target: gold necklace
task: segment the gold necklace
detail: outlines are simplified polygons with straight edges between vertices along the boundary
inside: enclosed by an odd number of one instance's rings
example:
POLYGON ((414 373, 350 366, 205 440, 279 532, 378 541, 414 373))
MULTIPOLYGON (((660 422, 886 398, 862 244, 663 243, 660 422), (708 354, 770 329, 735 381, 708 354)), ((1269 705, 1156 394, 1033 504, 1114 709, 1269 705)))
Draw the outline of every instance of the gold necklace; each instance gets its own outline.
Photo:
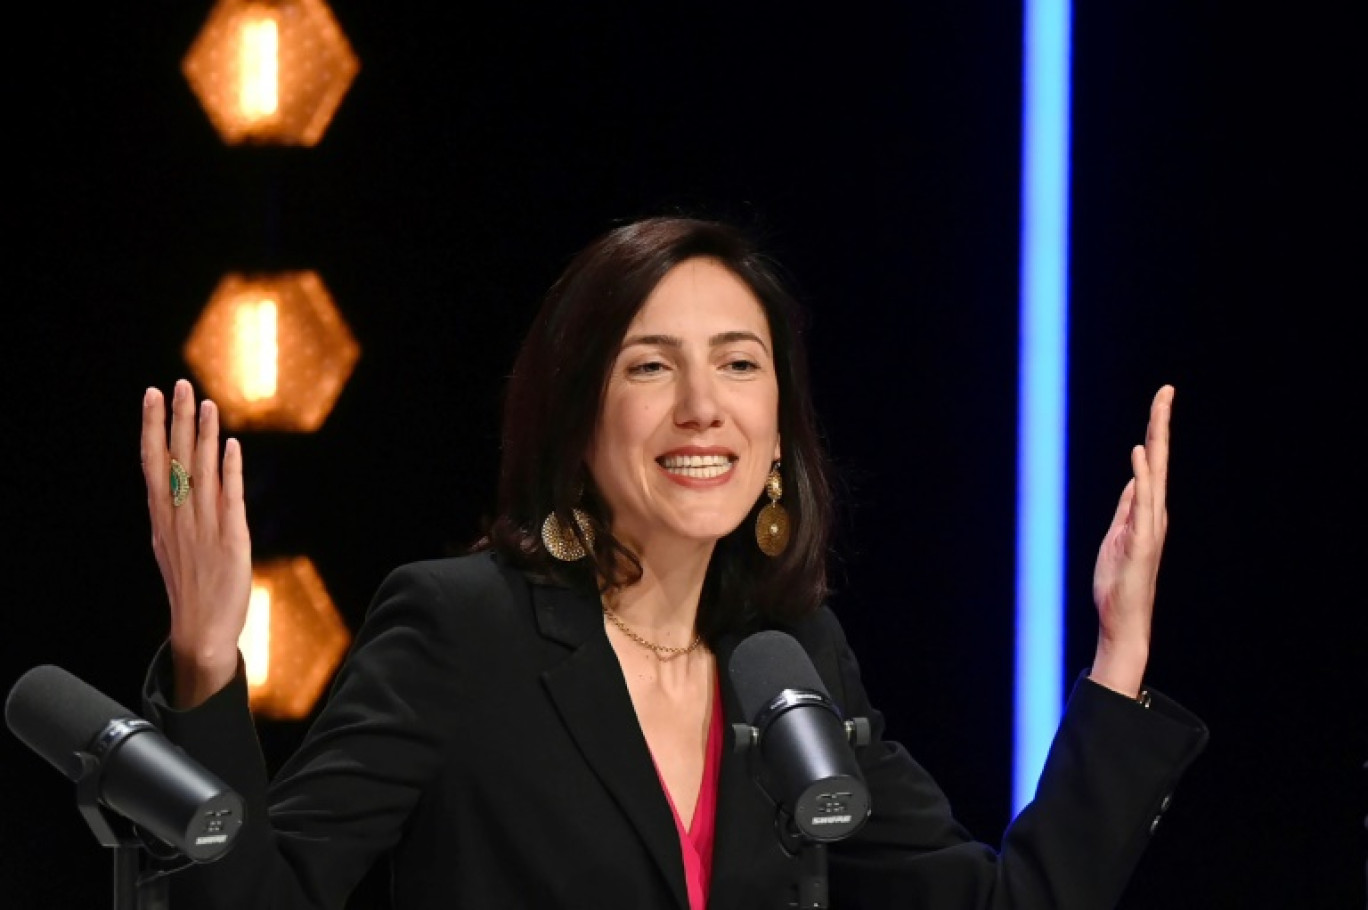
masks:
POLYGON ((636 633, 631 629, 605 604, 602 608, 604 615, 621 631, 633 641, 655 653, 657 659, 663 661, 670 660, 689 653, 697 649, 701 643, 701 635, 696 633, 694 639, 689 645, 682 647, 674 647, 661 645, 647 640, 636 633))

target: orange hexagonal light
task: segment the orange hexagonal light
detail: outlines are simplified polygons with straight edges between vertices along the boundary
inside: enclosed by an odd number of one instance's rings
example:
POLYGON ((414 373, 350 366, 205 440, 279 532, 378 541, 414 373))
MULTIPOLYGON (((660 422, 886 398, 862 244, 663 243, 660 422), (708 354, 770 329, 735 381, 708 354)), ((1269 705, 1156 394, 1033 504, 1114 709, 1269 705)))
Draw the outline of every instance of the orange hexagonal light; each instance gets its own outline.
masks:
POLYGON ((350 634, 338 614, 314 566, 307 556, 265 561, 254 565, 250 606, 247 621, 239 641, 247 671, 250 708, 255 715, 279 719, 301 719, 308 715, 328 684, 350 643, 350 634))
POLYGON ((312 146, 319 142, 359 69, 359 63, 329 7, 321 0, 218 0, 182 63, 182 70, 216 130, 227 144, 260 143, 312 146))
POLYGON ((319 276, 311 270, 257 275, 231 273, 220 281, 183 348, 185 358, 199 378, 206 395, 219 405, 225 428, 311 432, 322 426, 358 359, 360 349, 319 276))

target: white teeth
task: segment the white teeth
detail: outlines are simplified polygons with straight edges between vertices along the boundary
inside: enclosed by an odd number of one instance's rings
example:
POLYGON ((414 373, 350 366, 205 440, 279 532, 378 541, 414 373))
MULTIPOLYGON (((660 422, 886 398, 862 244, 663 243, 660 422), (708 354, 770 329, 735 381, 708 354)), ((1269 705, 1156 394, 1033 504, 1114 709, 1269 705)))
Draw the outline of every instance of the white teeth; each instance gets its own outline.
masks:
POLYGON ((701 467, 666 467, 667 471, 675 475, 693 478, 704 479, 718 477, 728 472, 733 468, 729 462, 724 464, 701 467))
POLYGON ((667 471, 678 476, 700 479, 706 479, 718 477, 730 471, 734 465, 732 457, 725 455, 668 455, 660 457, 659 462, 667 471))
POLYGON ((668 469, 709 467, 729 467, 733 459, 726 455, 666 455, 659 459, 662 466, 668 469))

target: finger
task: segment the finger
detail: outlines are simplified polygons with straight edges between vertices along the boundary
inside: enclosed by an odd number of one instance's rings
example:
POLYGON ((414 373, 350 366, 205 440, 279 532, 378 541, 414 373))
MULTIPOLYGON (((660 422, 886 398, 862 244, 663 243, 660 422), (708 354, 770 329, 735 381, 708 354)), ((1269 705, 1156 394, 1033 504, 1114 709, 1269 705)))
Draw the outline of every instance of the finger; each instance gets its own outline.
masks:
POLYGON ((195 501, 197 513, 204 516, 213 516, 216 511, 219 493, 218 460, 219 434, 218 412, 214 402, 206 398, 200 402, 198 432, 194 453, 192 497, 195 501))
POLYGON ((1155 526, 1152 505, 1152 480, 1147 459, 1145 446, 1136 444, 1131 451, 1134 491, 1134 506, 1131 510, 1130 521, 1133 532, 1143 540, 1152 534, 1155 526))
POLYGON ((1166 507, 1166 492, 1168 472, 1171 412, 1174 389, 1171 385, 1165 385, 1157 392, 1152 404, 1146 443, 1147 461, 1152 480, 1150 493, 1153 513, 1157 522, 1162 522, 1166 507))
POLYGON ((1133 505, 1135 493, 1135 481, 1132 477, 1123 489, 1107 536, 1109 537, 1129 520, 1129 515, 1133 505))
POLYGON ((241 448, 239 441, 233 437, 226 440, 223 461, 220 518, 220 530, 224 537, 242 544, 247 543, 248 535, 244 498, 243 463, 241 448))
POLYGON ((169 444, 170 456, 185 467, 187 471, 193 472, 194 467, 193 455, 196 435, 193 391, 188 381, 181 379, 176 382, 174 388, 171 409, 170 440, 169 444))
POLYGON ((149 510, 153 512, 153 517, 170 507, 168 463, 164 397, 158 389, 148 388, 145 392, 143 402, 141 438, 141 462, 148 494, 149 510))

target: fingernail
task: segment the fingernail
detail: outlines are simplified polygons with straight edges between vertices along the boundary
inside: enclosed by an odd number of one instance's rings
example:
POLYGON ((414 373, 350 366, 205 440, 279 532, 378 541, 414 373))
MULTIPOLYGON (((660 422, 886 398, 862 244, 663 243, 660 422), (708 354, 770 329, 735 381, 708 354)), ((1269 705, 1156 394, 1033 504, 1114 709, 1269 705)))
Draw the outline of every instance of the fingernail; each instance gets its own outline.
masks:
POLYGON ((200 418, 201 422, 208 420, 212 412, 214 406, 211 400, 206 399, 201 402, 200 411, 200 418))
POLYGON ((155 397, 155 389, 150 387, 145 391, 143 405, 146 408, 151 406, 155 397))
POLYGON ((187 388, 185 382, 182 380, 178 380, 175 385, 174 390, 174 400, 177 402, 183 401, 185 397, 187 388))

